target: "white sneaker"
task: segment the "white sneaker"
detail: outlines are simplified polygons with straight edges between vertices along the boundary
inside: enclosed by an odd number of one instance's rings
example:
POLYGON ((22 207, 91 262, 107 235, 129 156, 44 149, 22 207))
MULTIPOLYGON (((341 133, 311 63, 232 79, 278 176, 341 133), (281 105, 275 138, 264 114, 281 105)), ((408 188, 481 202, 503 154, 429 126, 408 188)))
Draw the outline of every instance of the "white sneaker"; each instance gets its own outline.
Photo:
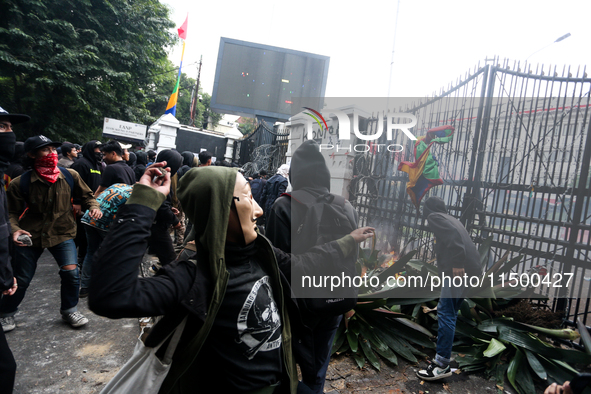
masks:
POLYGON ((68 314, 62 314, 62 319, 75 328, 83 326, 87 324, 88 323, 88 319, 83 315, 79 312, 78 311, 68 314))
POLYGON ((449 365, 444 368, 439 367, 434 361, 431 361, 426 369, 420 370, 416 373, 418 377, 424 380, 429 381, 433 381, 441 379, 448 377, 452 375, 451 369, 449 365))
POLYGON ((9 316, 9 317, 0 318, 0 322, 2 326, 3 332, 8 332, 14 330, 16 326, 15 321, 13 316, 9 316))

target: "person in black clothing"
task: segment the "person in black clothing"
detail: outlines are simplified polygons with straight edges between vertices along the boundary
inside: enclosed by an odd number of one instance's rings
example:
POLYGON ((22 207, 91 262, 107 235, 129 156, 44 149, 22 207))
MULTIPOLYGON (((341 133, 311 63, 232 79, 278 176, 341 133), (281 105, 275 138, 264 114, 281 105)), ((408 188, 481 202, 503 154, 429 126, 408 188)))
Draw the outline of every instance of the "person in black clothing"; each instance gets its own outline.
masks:
POLYGON ((194 161, 195 156, 192 152, 188 151, 187 151, 180 153, 183 158, 183 162, 181 167, 178 172, 179 180, 180 180, 185 173, 195 166, 195 159, 194 161))
MULTIPOLYGON (((97 190, 100 185, 102 170, 102 154, 100 150, 101 141, 93 140, 86 143, 82 149, 82 157, 74 161, 70 168, 79 173, 80 177, 88 186, 93 191, 97 190)), ((81 201, 74 199, 73 204, 76 211, 77 234, 74 240, 78 249, 78 266, 82 269, 82 264, 86 256, 87 244, 87 239, 84 227, 81 221, 83 212, 81 212, 81 201)))
POLYGON ((82 152, 82 157, 75 161, 72 165, 71 169, 77 171, 81 178, 88 186, 93 191, 97 190, 100 185, 102 177, 102 161, 103 155, 100 149, 101 145, 101 142, 96 140, 92 140, 83 145, 82 152))
POLYGON ((151 150, 150 149, 147 153, 148 158, 148 162, 147 164, 148 166, 154 163, 157 155, 155 151, 151 150))
POLYGON ((178 210, 172 206, 177 199, 176 194, 176 180, 174 179, 179 168, 182 163, 182 156, 175 150, 162 150, 157 157, 157 162, 166 161, 171 170, 171 191, 156 213, 156 217, 151 227, 151 234, 149 240, 149 253, 157 256, 161 264, 165 265, 175 260, 176 256, 172 240, 169 233, 170 226, 176 229, 181 227, 181 223, 177 217, 178 210))
POLYGON ((297 393, 297 373, 292 354, 291 326, 290 322, 292 302, 289 290, 279 271, 280 265, 305 264, 321 260, 326 264, 337 264, 339 260, 355 251, 358 243, 373 235, 370 228, 360 229, 338 240, 325 244, 303 256, 290 256, 273 247, 268 240, 255 231, 254 221, 262 212, 251 196, 248 183, 236 170, 218 167, 199 168, 186 173, 179 185, 179 198, 187 214, 195 224, 195 238, 197 252, 164 267, 153 278, 138 278, 138 267, 148 242, 147 228, 154 219, 156 211, 170 189, 170 174, 155 179, 164 163, 158 163, 148 169, 134 189, 127 203, 120 208, 114 225, 97 254, 98 265, 94 267, 90 285, 89 306, 96 314, 113 318, 165 315, 152 329, 145 341, 146 347, 153 347, 161 341, 187 316, 186 325, 160 392, 245 393, 297 393))
POLYGON ((289 165, 284 164, 279 167, 276 174, 269 179, 266 183, 261 198, 261 206, 265 214, 261 217, 257 223, 260 225, 264 225, 266 221, 267 213, 271 211, 273 204, 278 197, 286 191, 289 184, 287 178, 289 174, 289 165))
MULTIPOLYGON (((0 297, 10 297, 17 291, 17 281, 13 274, 11 262, 12 256, 13 243, 11 239, 11 228, 9 218, 6 192, 2 183, 0 186, 0 297)), ((25 122, 31 119, 26 115, 10 114, 0 107, 0 182, 2 182, 4 172, 9 166, 10 160, 14 157, 14 153, 16 138, 12 130, 12 126, 16 124, 25 122)), ((17 365, 5 337, 4 330, 0 330, 0 393, 12 393, 17 365)))
POLYGON ((265 172, 265 176, 267 174, 266 173, 263 169, 260 173, 256 173, 253 175, 253 179, 250 181, 253 197, 258 204, 261 204, 261 200, 264 188, 267 182, 267 180, 263 177, 262 172, 265 172))
MULTIPOLYGON (((294 332, 294 353, 302 373, 303 383, 314 393, 323 393, 325 380, 331 352, 333 340, 341 320, 341 316, 321 316, 300 307, 303 328, 294 332)), ((304 191, 317 198, 330 193, 330 172, 316 142, 312 140, 307 140, 293 154, 289 175, 294 193, 304 191)), ((288 253, 303 253, 304 250, 292 250, 292 228, 296 229, 306 216, 307 206, 298 203, 294 197, 280 196, 276 200, 267 216, 266 235, 274 246, 288 253)), ((345 201, 344 210, 351 228, 357 228, 357 214, 349 202, 345 201)), ((354 265, 356 254, 351 254, 349 262, 354 265)), ((289 278, 291 273, 289 268, 282 272, 289 278)), ((312 244, 306 247, 311 248, 316 245, 312 244)))
POLYGON ((24 146, 24 142, 17 141, 14 147, 14 154, 10 161, 10 164, 4 173, 5 188, 7 188, 11 180, 23 174, 25 171, 23 164, 24 146))
POLYGON ((201 151, 198 156, 199 158, 199 167, 210 166, 212 163, 212 155, 210 152, 206 151, 201 151))
POLYGON ((126 163, 129 167, 133 169, 136 164, 137 160, 137 157, 135 153, 133 152, 129 152, 128 154, 129 156, 129 160, 126 161, 126 163))
POLYGON ((148 162, 148 157, 146 152, 142 151, 138 151, 137 153, 136 151, 136 164, 132 168, 134 172, 135 176, 136 182, 139 181, 139 180, 145 171, 146 170, 146 166, 148 162))
POLYGON ((109 141, 108 143, 101 146, 104 161, 108 164, 103 173, 100 185, 95 192, 95 199, 103 191, 110 186, 117 183, 122 183, 132 185, 135 183, 135 174, 122 158, 123 150, 120 144, 116 141, 109 141))

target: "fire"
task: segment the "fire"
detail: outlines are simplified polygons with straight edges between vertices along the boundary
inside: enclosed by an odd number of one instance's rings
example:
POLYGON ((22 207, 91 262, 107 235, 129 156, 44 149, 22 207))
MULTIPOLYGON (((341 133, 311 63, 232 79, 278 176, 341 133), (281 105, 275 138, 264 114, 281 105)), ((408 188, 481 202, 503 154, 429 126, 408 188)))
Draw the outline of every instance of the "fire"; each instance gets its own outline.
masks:
POLYGON ((381 266, 383 268, 388 268, 390 267, 398 260, 399 256, 395 251, 392 251, 388 253, 391 256, 390 259, 386 260, 381 266))

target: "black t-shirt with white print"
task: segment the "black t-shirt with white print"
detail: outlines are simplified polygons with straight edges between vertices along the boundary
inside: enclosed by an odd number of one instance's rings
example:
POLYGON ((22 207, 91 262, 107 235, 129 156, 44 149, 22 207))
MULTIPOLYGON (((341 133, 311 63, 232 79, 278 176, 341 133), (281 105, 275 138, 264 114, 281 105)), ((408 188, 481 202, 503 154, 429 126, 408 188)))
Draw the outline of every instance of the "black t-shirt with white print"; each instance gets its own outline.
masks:
POLYGON ((282 329, 280 315, 277 304, 274 299, 270 278, 261 267, 256 257, 256 247, 254 242, 246 247, 226 246, 226 264, 229 275, 229 279, 224 298, 209 335, 199 356, 202 376, 201 382, 208 381, 217 392, 232 393, 246 392, 269 386, 278 382, 282 371, 281 335, 282 329))

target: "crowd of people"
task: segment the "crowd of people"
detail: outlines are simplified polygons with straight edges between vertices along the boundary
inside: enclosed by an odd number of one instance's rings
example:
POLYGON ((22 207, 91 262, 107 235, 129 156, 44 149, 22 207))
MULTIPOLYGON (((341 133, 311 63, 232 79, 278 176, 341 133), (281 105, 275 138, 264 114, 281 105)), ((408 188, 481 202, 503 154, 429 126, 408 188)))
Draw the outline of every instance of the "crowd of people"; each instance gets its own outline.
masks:
MULTIPOLYGON (((41 134, 17 143, 12 127, 30 120, 27 115, 11 114, 0 107, 0 169, 3 185, 0 189, 0 369, 0 393, 12 393, 17 366, 4 334, 17 328, 15 316, 35 273, 39 257, 47 248, 60 268, 60 317, 74 329, 88 324, 88 319, 78 311, 79 298, 88 298, 89 308, 96 314, 112 318, 162 316, 142 339, 147 348, 161 346, 174 331, 181 333, 172 357, 172 364, 158 392, 193 393, 323 393, 333 339, 348 304, 343 298, 322 299, 318 302, 292 296, 291 279, 296 272, 311 272, 318 267, 356 266, 358 244, 374 236, 374 228, 357 226, 357 214, 349 202, 330 192, 331 175, 316 142, 306 140, 293 154, 291 165, 282 165, 269 179, 266 170, 247 178, 224 160, 215 161, 207 150, 197 154, 172 150, 130 152, 131 146, 114 141, 90 141, 82 145, 52 141, 41 134), (144 253, 154 254, 160 263, 153 277, 143 278, 138 274, 144 253), (339 218, 324 231, 324 216, 309 216, 320 206, 339 218), (319 222, 310 227, 310 217, 319 222), (298 381, 297 364, 303 380, 298 381)), ((478 268, 479 255, 461 223, 447 214, 444 201, 433 196, 425 202, 424 214, 437 240, 436 254, 440 269, 461 276, 478 268)), ((423 380, 437 380, 451 375, 449 364, 458 308, 465 294, 463 289, 443 288, 437 312, 439 323, 437 354, 431 365, 417 373, 423 380)), ((166 349, 164 345, 155 354, 163 356, 166 349)))

